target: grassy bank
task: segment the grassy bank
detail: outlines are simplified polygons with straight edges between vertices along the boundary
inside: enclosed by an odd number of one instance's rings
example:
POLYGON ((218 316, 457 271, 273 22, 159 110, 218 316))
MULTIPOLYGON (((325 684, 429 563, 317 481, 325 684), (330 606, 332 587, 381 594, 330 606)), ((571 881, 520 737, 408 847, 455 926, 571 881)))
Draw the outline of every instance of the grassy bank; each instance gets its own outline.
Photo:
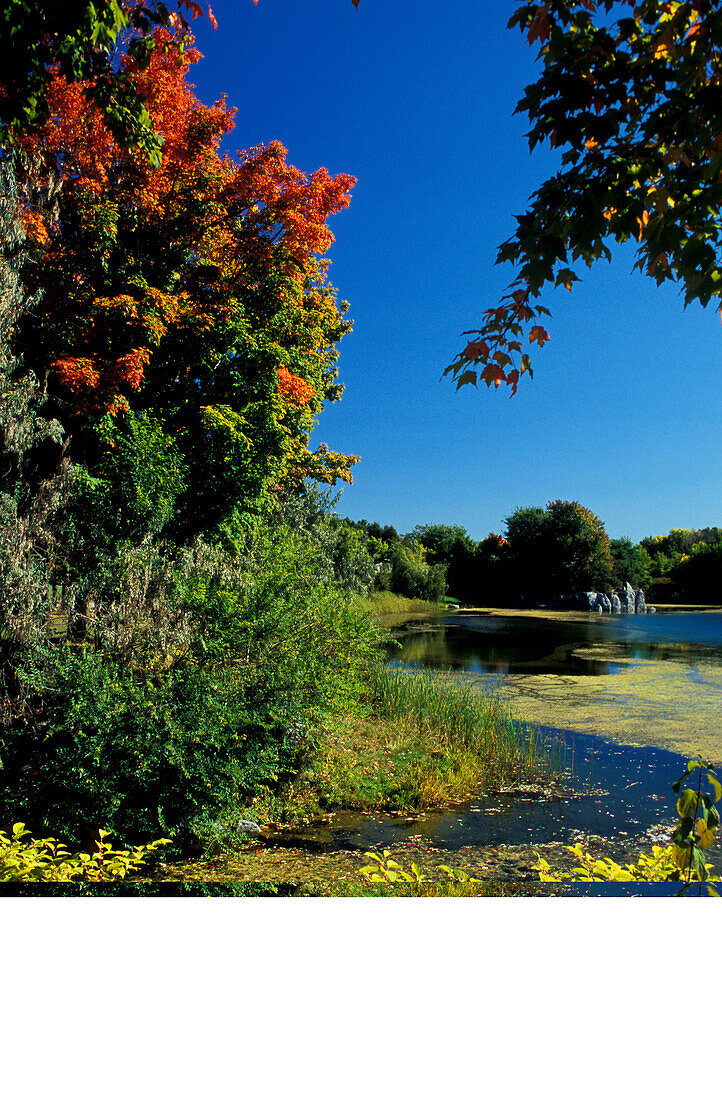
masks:
POLYGON ((354 597, 353 606, 376 616, 389 616, 439 613, 447 609, 444 604, 438 604, 419 599, 408 598, 389 592, 375 592, 366 597, 354 597))
POLYGON ((365 714, 344 717, 325 730, 315 760, 267 811, 285 820, 323 810, 343 809, 415 811, 440 808, 467 799, 483 789, 494 789, 547 778, 552 763, 533 728, 512 718, 506 705, 495 695, 485 695, 472 688, 445 681, 431 675, 381 668, 374 675, 373 696, 365 714))

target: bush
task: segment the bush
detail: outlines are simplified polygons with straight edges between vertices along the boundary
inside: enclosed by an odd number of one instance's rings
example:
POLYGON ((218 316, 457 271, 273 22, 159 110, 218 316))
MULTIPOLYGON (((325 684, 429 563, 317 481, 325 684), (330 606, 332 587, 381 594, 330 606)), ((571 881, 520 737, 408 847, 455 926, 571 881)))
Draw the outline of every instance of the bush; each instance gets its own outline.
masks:
POLYGON ((7 728, 0 758, 0 820, 21 819, 77 842, 102 825, 124 840, 166 835, 185 839, 206 820, 231 819, 261 790, 274 787, 295 772, 314 748, 314 730, 323 714, 352 707, 365 690, 366 669, 376 658, 376 629, 364 614, 351 608, 336 587, 316 584, 313 547, 284 528, 271 536, 263 529, 251 539, 243 555, 233 560, 201 543, 172 561, 148 550, 129 555, 117 603, 106 608, 93 636, 81 646, 65 641, 37 649, 21 671, 26 711, 7 728))
POLYGON ((49 882, 68 882, 74 880, 101 882, 122 879, 146 864, 145 857, 169 841, 165 839, 156 840, 144 846, 135 847, 132 851, 115 850, 106 840, 108 833, 101 829, 94 853, 71 853, 53 838, 34 839, 22 823, 15 823, 10 836, 0 831, 0 881, 49 882))

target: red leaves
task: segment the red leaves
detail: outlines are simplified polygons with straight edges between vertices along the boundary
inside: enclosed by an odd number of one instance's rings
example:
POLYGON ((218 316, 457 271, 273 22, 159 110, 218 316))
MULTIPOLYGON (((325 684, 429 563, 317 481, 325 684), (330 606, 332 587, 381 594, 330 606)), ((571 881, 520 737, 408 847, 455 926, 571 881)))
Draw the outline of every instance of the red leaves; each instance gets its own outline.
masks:
POLYGON ((550 338, 543 326, 535 325, 530 329, 529 336, 529 342, 531 343, 536 342, 541 348, 550 338))
MULTIPOLYGON (((500 305, 484 311, 484 325, 478 332, 465 334, 475 336, 444 371, 444 375, 452 373, 457 381, 457 389, 468 384, 477 385, 479 380, 497 389, 503 383, 510 388, 512 397, 516 392, 520 377, 527 372, 533 378, 529 356, 522 352, 522 340, 527 323, 539 315, 549 313, 543 306, 532 304, 530 289, 525 279, 520 277, 504 297, 500 305), (470 364, 481 364, 483 369, 479 372, 469 369, 470 364)), ((536 342, 541 348, 550 336, 540 324, 533 324, 526 333, 530 343, 536 342)), ((559 273, 564 286, 576 277, 568 268, 559 273)))
POLYGON ((489 345, 484 341, 470 341, 467 345, 462 354, 468 361, 477 361, 480 359, 487 359, 489 356, 489 345))
POLYGON ((194 0, 179 0, 179 4, 181 5, 191 12, 193 19, 204 15, 202 6, 194 0))
POLYGON ((530 46, 538 39, 542 44, 550 35, 550 30, 548 18, 549 6, 548 2, 537 8, 536 12, 529 26, 527 37, 530 46))

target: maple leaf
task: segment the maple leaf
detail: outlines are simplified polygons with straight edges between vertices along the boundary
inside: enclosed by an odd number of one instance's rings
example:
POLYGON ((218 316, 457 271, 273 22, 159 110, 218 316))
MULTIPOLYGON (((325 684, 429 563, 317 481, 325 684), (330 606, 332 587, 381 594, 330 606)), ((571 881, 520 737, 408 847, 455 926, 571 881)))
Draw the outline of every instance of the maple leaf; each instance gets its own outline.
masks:
POLYGON ((532 45, 537 39, 543 43, 550 35, 549 21, 547 17, 550 4, 546 3, 538 8, 534 17, 530 24, 527 38, 529 45, 532 45))
POLYGON ((480 341, 472 341, 468 343, 462 354, 465 359, 474 361, 480 358, 486 359, 489 355, 489 349, 488 344, 482 340, 480 341))
POLYGON ((544 343, 549 340, 549 336, 545 329, 541 326, 536 325, 531 327, 529 334, 529 343, 537 342, 540 347, 543 347, 544 343))

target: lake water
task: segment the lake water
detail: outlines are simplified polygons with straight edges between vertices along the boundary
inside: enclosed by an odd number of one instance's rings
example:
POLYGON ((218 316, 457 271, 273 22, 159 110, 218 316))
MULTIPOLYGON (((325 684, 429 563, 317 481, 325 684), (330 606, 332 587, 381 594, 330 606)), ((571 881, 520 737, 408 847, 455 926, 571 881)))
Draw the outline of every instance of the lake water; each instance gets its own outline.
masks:
POLYGON ((527 675, 562 674, 598 676, 621 672, 631 660, 678 661, 697 666, 708 662, 722 666, 722 612, 674 612, 639 616, 605 616, 583 621, 496 615, 480 616, 445 616, 435 622, 433 629, 411 629, 400 638, 400 647, 390 647, 389 654, 392 661, 403 666, 463 670, 481 675, 527 675))
MULTIPOLYGON (((541 736, 563 747, 566 763, 567 792, 561 797, 487 795, 449 812, 425 814, 420 820, 403 823, 383 815, 335 814, 320 840, 331 848, 365 848, 389 846, 416 838, 443 850, 506 845, 559 843, 572 844, 584 837, 612 841, 617 859, 633 859, 641 848, 665 842, 677 818, 671 784, 685 772, 687 755, 660 747, 624 744, 610 738, 541 723, 541 736)), ((389 654, 393 663, 411 669, 450 670, 485 687, 507 683, 558 685, 557 691, 577 688, 585 677, 616 678, 621 686, 637 666, 657 668, 664 662, 706 691, 699 706, 717 691, 713 672, 722 673, 722 612, 683 612, 642 616, 624 616, 576 621, 515 616, 446 616, 434 622, 410 624, 389 654)), ((718 871, 722 861, 715 845, 706 856, 718 871)), ((642 720, 651 726, 661 718, 653 708, 642 720)), ((603 708, 602 696, 591 697, 603 708)))

